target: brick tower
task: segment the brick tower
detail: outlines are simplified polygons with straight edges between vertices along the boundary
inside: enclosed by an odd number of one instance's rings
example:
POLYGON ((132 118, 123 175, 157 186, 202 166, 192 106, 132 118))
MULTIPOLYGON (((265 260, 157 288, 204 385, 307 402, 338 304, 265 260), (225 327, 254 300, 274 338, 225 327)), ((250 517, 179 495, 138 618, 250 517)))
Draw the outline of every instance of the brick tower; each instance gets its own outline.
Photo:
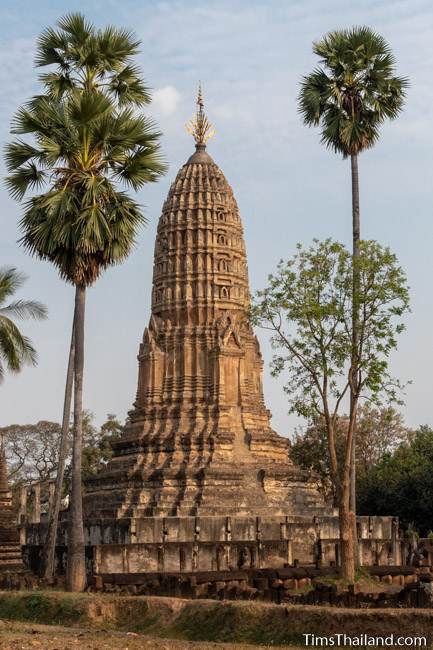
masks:
POLYGON ((113 457, 105 470, 88 481, 85 503, 87 517, 123 517, 176 516, 323 514, 327 509, 310 478, 288 459, 288 440, 274 432, 270 425, 270 414, 264 403, 262 384, 263 363, 258 341, 248 320, 249 292, 246 254, 241 220, 233 192, 224 175, 205 149, 212 131, 203 109, 202 95, 199 91, 197 114, 188 126, 196 142, 196 150, 179 171, 162 209, 155 245, 151 316, 140 346, 138 358, 139 370, 137 394, 123 436, 113 444, 113 457))

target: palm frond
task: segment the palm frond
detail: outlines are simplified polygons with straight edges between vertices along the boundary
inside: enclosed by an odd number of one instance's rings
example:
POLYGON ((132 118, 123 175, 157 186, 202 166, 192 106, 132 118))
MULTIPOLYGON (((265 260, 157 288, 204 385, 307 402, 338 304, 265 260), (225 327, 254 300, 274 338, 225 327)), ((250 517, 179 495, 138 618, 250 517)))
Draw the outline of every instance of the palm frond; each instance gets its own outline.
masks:
POLYGON ((26 275, 19 271, 13 267, 0 267, 0 307, 6 299, 20 289, 26 280, 26 275))
POLYGON ((75 45, 81 45, 85 43, 87 39, 94 35, 94 28, 91 23, 87 22, 83 14, 76 12, 77 13, 72 12, 59 19, 57 23, 60 30, 67 33, 75 45))
POLYGON ((50 97, 56 100, 60 100, 66 93, 70 92, 77 87, 77 86, 70 72, 52 72, 39 75, 39 79, 47 90, 50 97))
POLYGON ((46 319, 48 314, 47 308, 41 303, 37 301, 32 301, 20 299, 11 303, 4 307, 0 307, 0 316, 5 316, 11 318, 17 318, 21 320, 28 319, 39 320, 46 319))
POLYGON ((8 370, 12 372, 19 372, 23 365, 36 365, 37 361, 37 354, 31 343, 29 338, 21 334, 18 328, 12 320, 0 314, 0 346, 1 354, 6 363, 8 370))
POLYGON ((6 177, 5 182, 9 192, 14 199, 21 200, 28 190, 37 189, 44 183, 46 176, 45 171, 39 168, 33 163, 28 163, 6 177))
POLYGON ((142 81, 139 70, 136 66, 128 65, 121 69, 118 73, 112 76, 110 82, 110 90, 117 96, 120 106, 132 104, 139 106, 151 103, 151 96, 150 91, 142 81))
POLYGON ((102 30, 98 34, 97 41, 98 49, 106 71, 118 70, 120 65, 125 63, 131 57, 135 55, 139 52, 140 41, 136 39, 134 35, 131 31, 123 29, 119 29, 113 26, 109 26, 102 30))
POLYGON ((35 364, 37 360, 36 353, 29 339, 22 334, 14 322, 13 318, 23 319, 28 318, 39 319, 46 318, 47 312, 45 306, 36 301, 29 301, 21 299, 15 300, 9 304, 5 304, 6 299, 13 295, 22 285, 26 279, 24 274, 20 273, 14 268, 0 268, 0 383, 4 379, 5 367, 11 372, 19 372, 24 364, 35 364))
POLYGON ((64 52, 67 46, 67 42, 64 35, 60 32, 50 27, 44 30, 38 39, 35 60, 36 67, 42 67, 48 65, 57 64, 64 67, 66 63, 64 56, 64 52))
POLYGON ((73 98, 69 105, 69 114, 71 119, 79 126, 87 126, 96 120, 100 120, 105 114, 113 109, 112 104, 107 96, 101 93, 89 92, 84 92, 73 98))
POLYGON ((127 156, 123 164, 117 165, 114 168, 116 175, 129 185, 136 191, 142 187, 146 183, 156 181, 167 169, 166 165, 155 147, 142 147, 131 155, 127 156))
POLYGON ((25 134, 38 132, 44 130, 44 126, 36 112, 23 107, 21 107, 12 119, 12 127, 11 132, 17 134, 25 134))
POLYGON ((9 371, 17 373, 21 368, 20 355, 13 337, 11 334, 7 321, 3 322, 0 316, 0 355, 4 360, 9 371))
POLYGON ((42 152, 31 145, 21 140, 17 140, 5 146, 5 158, 7 170, 10 172, 20 167, 33 158, 39 159, 42 152))

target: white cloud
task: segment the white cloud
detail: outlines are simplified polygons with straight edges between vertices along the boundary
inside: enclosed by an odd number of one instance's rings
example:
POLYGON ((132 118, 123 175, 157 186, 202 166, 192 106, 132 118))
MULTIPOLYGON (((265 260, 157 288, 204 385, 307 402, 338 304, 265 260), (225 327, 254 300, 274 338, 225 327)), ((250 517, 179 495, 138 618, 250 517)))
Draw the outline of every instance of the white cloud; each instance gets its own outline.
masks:
POLYGON ((181 96, 177 89, 173 85, 169 85, 158 89, 153 93, 153 103, 156 108, 160 110, 163 115, 169 115, 173 114, 176 110, 178 106, 181 96))

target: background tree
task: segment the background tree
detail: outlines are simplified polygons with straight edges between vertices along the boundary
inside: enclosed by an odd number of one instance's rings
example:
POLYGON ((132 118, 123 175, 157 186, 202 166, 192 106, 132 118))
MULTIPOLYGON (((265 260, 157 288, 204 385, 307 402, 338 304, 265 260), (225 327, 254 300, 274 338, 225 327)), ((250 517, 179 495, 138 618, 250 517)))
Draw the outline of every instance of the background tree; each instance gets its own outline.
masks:
POLYGON ((46 481, 54 478, 57 472, 58 456, 58 442, 61 428, 58 423, 47 421, 41 421, 35 424, 18 425, 14 424, 0 428, 0 437, 4 438, 6 456, 8 460, 10 480, 15 484, 20 483, 31 483, 35 481, 46 481))
MULTIPOLYGON (((321 126, 321 142, 330 149, 351 160, 353 265, 352 292, 352 356, 350 368, 350 412, 355 409, 354 418, 356 423, 356 405, 359 396, 360 360, 356 355, 359 349, 360 325, 359 273, 358 264, 360 253, 360 215, 358 157, 361 152, 374 146, 379 137, 379 128, 385 120, 396 118, 402 109, 408 80, 395 75, 395 59, 389 45, 383 37, 367 26, 330 32, 320 41, 313 44, 313 52, 320 58, 320 65, 309 75, 303 78, 299 98, 299 110, 307 126, 321 126)), ((352 460, 352 508, 355 509, 356 492, 355 456, 352 460)))
MULTIPOLYGON (((356 450, 357 478, 358 485, 369 471, 379 463, 386 454, 390 454, 400 445, 408 442, 413 434, 412 430, 404 426, 403 417, 393 407, 387 406, 380 408, 376 408, 367 403, 359 406, 357 422, 356 450)), ((309 424, 305 431, 298 430, 290 449, 290 456, 295 463, 306 469, 312 470, 319 476, 322 493, 337 506, 337 496, 331 478, 330 462, 328 449, 326 424, 323 418, 317 417, 309 424)), ((348 415, 343 415, 336 420, 336 448, 340 468, 344 457, 345 435, 349 420, 348 415)))
MULTIPOLYGON (((0 428, 0 436, 4 439, 6 455, 9 469, 9 477, 13 485, 30 484, 36 481, 44 482, 52 480, 58 476, 59 448, 58 442, 61 431, 61 424, 44 420, 34 424, 19 425, 13 424, 0 428)), ((119 438, 123 429, 122 425, 114 414, 108 414, 106 419, 100 427, 96 427, 94 414, 86 409, 83 413, 83 455, 82 459, 83 473, 83 480, 96 473, 105 466, 112 456, 111 442, 119 438)), ((60 490, 63 496, 70 492, 71 482, 71 457, 73 426, 70 426, 65 457, 65 467, 64 480, 60 490)))
POLYGON ((425 425, 414 431, 407 442, 403 443, 392 452, 385 454, 379 463, 371 467, 361 478, 358 489, 359 509, 360 514, 379 515, 392 514, 398 516, 404 527, 411 525, 425 537, 433 528, 433 429, 425 425))
POLYGON ((123 426, 119 421, 114 414, 108 414, 107 419, 98 430, 93 424, 93 413, 91 418, 85 427, 84 432, 83 465, 83 479, 94 475, 104 468, 112 456, 112 450, 111 443, 120 437, 123 430, 123 426))
POLYGON ((40 75, 45 94, 36 97, 18 111, 13 123, 13 132, 34 137, 31 144, 19 139, 7 146, 6 161, 10 173, 7 180, 11 195, 21 200, 27 192, 48 183, 48 191, 28 199, 21 223, 23 245, 31 253, 54 264, 63 279, 75 286, 74 345, 74 429, 71 504, 69 518, 67 583, 70 590, 83 590, 85 582, 84 536, 82 510, 82 412, 84 356, 85 289, 95 282, 103 270, 124 260, 134 246, 138 228, 146 222, 139 206, 118 184, 138 190, 146 183, 156 181, 165 169, 159 153, 159 133, 152 122, 137 110, 150 102, 150 95, 140 78, 139 70, 132 64, 132 58, 138 51, 139 43, 130 32, 110 27, 99 31, 79 14, 70 14, 58 21, 58 29, 49 28, 39 37, 36 60, 38 67, 55 66, 50 72, 40 75))
MULTIPOLYGON (((52 480, 57 474, 59 447, 58 441, 62 426, 58 423, 44 420, 36 423, 23 425, 13 424, 0 428, 0 436, 4 439, 6 456, 8 460, 9 476, 13 484, 22 483, 42 482, 52 480)), ((106 419, 99 428, 95 423, 95 416, 91 411, 83 410, 83 479, 96 473, 105 466, 112 456, 111 442, 119 438, 123 430, 123 426, 114 414, 108 414, 106 419)), ((66 475, 67 482, 70 486, 71 478, 71 473, 70 469, 73 428, 71 424, 69 431, 67 452, 65 457, 67 470, 66 475)))
POLYGON ((359 478, 365 476, 368 471, 382 460, 385 455, 392 453, 400 446, 409 442, 413 436, 413 431, 404 425, 403 416, 392 407, 376 408, 367 403, 359 406, 359 417, 357 429, 356 450, 356 458, 359 478))
MULTIPOLYGON (((94 413, 88 410, 83 410, 83 440, 82 463, 82 471, 83 483, 89 477, 98 473, 108 462, 112 456, 111 442, 119 438, 123 430, 123 426, 114 414, 108 414, 106 419, 99 428, 95 423, 95 418, 94 413)), ((67 491, 70 491, 71 479, 71 469, 70 460, 67 464, 65 475, 65 482, 67 491)))
MULTIPOLYGON (((319 482, 319 488, 327 502, 331 502, 334 507, 338 507, 337 487, 332 480, 326 422, 323 418, 317 415, 312 420, 303 433, 298 427, 289 452, 290 458, 299 466, 307 470, 313 471, 317 475, 319 482)), ((339 470, 344 466, 344 454, 347 422, 340 423, 340 417, 336 420, 335 435, 335 443, 339 470)))
POLYGON ((13 299, 14 294, 19 290, 26 280, 26 276, 13 268, 0 268, 0 383, 3 381, 6 369, 12 372, 19 372, 25 364, 36 365, 37 361, 37 354, 29 339, 23 335, 14 320, 36 319, 37 320, 47 318, 47 310, 40 302, 21 299, 13 299))
MULTIPOLYGON (((289 399, 290 411, 309 419, 319 417, 325 420, 332 481, 336 490, 339 513, 342 576, 353 583, 355 566, 354 549, 354 515, 350 507, 350 471, 356 408, 351 409, 345 433, 344 460, 339 462, 337 450, 337 423, 350 389, 350 375, 348 371, 352 357, 351 314, 352 266, 351 256, 342 244, 327 240, 323 242, 316 241, 308 250, 298 244, 298 252, 288 262, 279 264, 276 274, 269 276, 268 288, 257 293, 252 313, 255 322, 272 332, 271 342, 275 351, 272 362, 272 371, 275 376, 286 371, 288 379, 285 389, 289 399)), ((378 404, 384 396, 389 400, 396 399, 399 384, 388 375, 388 357, 397 345, 397 335, 405 328, 400 318, 410 308, 405 274, 390 251, 371 241, 365 241, 361 243, 359 265, 360 333, 357 354, 359 362, 359 395, 367 396, 378 404)))
MULTIPOLYGON (((61 433, 61 428, 59 424, 51 421, 41 421, 35 424, 18 425, 14 424, 6 426, 0 429, 0 436, 3 436, 9 472, 9 479, 12 485, 14 500, 19 509, 19 492, 18 487, 25 485, 29 486, 37 482, 41 483, 40 497, 41 501, 41 511, 48 513, 52 510, 49 506, 50 498, 48 482, 58 477, 59 451, 59 437, 61 433)), ((70 451, 71 437, 68 437, 68 450, 70 451)))

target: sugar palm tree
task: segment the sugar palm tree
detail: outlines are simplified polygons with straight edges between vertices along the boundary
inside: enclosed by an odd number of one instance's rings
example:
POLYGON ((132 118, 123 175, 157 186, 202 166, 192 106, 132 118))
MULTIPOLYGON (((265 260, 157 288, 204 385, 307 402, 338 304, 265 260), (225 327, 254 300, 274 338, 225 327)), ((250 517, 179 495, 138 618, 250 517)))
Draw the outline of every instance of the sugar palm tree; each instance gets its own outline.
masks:
MULTIPOLYGON (((358 264, 360 252, 360 218, 358 156, 365 150, 373 147, 379 139, 380 127, 387 119, 395 119, 402 109, 408 80, 395 74, 395 59, 389 46, 383 37, 368 27, 354 27, 350 29, 330 32, 320 41, 313 44, 313 50, 320 60, 320 65, 310 74, 302 79, 299 97, 299 110, 307 126, 321 126, 321 142, 328 148, 346 158, 351 159, 353 261, 352 314, 352 348, 350 370, 350 416, 355 423, 359 394, 358 386, 359 312, 359 279, 358 264)), ((355 440, 354 436, 351 451, 352 460, 350 500, 351 512, 355 513, 355 440)))
POLYGON ((30 301, 22 299, 12 300, 12 302, 7 302, 15 294, 25 281, 26 277, 14 268, 0 268, 0 383, 4 380, 5 371, 19 372, 25 364, 36 365, 37 361, 37 354, 29 339, 23 335, 14 320, 33 319, 44 319, 47 315, 47 311, 44 305, 36 301, 30 301))
POLYGON ((6 161, 10 172, 7 181, 11 195, 20 200, 30 191, 39 190, 45 183, 47 190, 27 200, 21 223, 22 243, 29 252, 51 262, 64 280, 75 285, 74 337, 74 426, 71 501, 69 516, 67 582, 70 590, 83 590, 85 583, 84 542, 81 475, 85 297, 87 288, 97 280, 103 270, 124 260, 134 247, 138 228, 146 222, 140 207, 127 193, 127 189, 139 190, 146 183, 156 181, 166 169, 159 152, 159 134, 153 122, 137 110, 150 102, 150 96, 140 77, 139 70, 130 62, 140 43, 129 32, 111 27, 99 31, 79 14, 71 14, 58 21, 58 29, 48 28, 39 38, 36 61, 38 66, 54 65, 55 69, 40 76, 45 91, 19 110, 13 121, 13 133, 33 136, 32 143, 17 139, 6 148, 6 161))

